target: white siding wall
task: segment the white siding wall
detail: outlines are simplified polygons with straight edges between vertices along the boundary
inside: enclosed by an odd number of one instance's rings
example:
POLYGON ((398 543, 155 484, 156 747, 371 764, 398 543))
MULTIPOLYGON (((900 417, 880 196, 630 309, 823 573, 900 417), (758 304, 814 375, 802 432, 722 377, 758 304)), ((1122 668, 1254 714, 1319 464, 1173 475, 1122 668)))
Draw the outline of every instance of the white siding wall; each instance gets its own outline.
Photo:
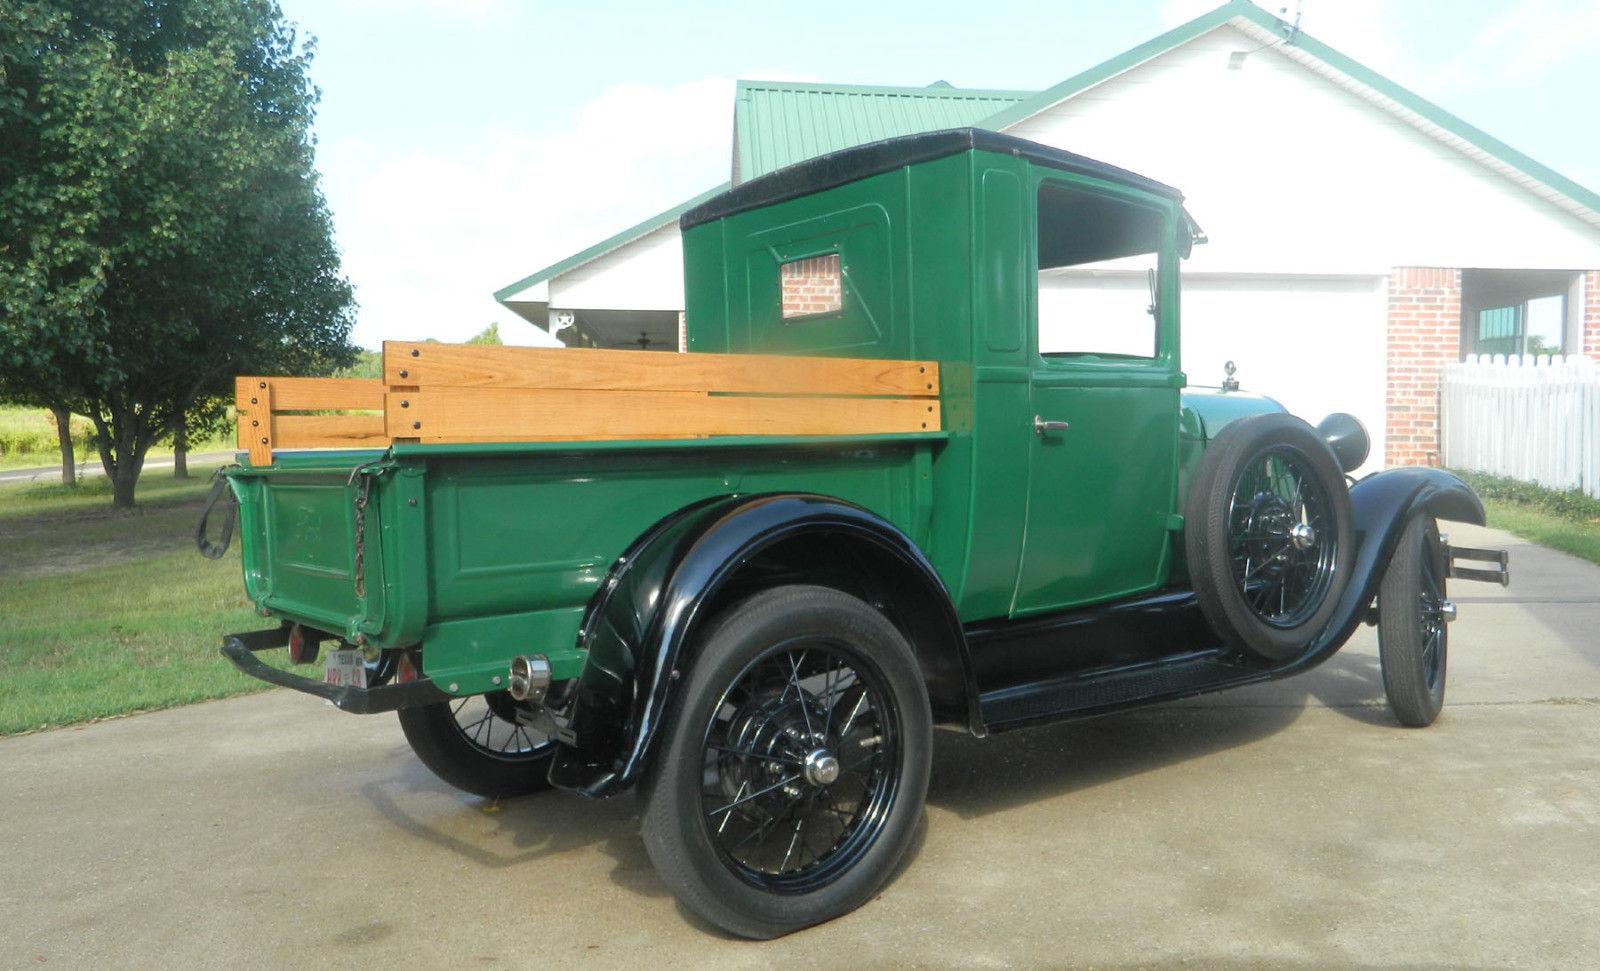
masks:
POLYGON ((1396 265, 1529 268, 1591 268, 1600 266, 1600 231, 1294 61, 1277 49, 1256 50, 1261 42, 1226 25, 1010 128, 1009 133, 1105 160, 1174 185, 1184 191, 1191 211, 1213 241, 1197 250, 1188 268, 1201 272, 1384 273, 1396 265), (1230 52, 1253 50, 1239 70, 1227 69, 1230 52))
POLYGON ((552 280, 550 286, 550 305, 562 309, 682 310, 684 305, 682 248, 678 227, 674 222, 552 280))

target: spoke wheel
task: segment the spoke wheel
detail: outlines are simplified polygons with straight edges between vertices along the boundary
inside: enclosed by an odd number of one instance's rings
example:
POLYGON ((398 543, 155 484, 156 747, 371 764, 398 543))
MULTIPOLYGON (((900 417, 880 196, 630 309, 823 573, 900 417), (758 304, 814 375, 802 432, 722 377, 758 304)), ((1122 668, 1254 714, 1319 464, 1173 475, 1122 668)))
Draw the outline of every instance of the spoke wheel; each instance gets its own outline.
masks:
POLYGON ((899 774, 899 715, 875 670, 845 645, 832 641, 800 640, 778 645, 751 663, 720 698, 705 731, 701 801, 708 834, 725 865, 750 883, 773 892, 796 893, 824 884, 867 851, 883 830, 899 774))
POLYGON ((686 906, 723 930, 749 938, 770 938, 847 913, 879 892, 909 848, 920 820, 931 762, 931 714, 920 667, 908 641, 885 616, 858 598, 824 587, 793 585, 763 591, 722 611, 686 650, 687 676, 678 688, 645 784, 644 843, 657 872, 686 906))
POLYGON ((1275 445, 1262 450, 1243 464, 1233 489, 1228 511, 1230 553, 1234 580, 1250 609, 1266 623, 1281 630, 1298 627, 1321 606, 1331 585, 1339 551, 1337 532, 1330 529, 1332 514, 1330 499, 1305 454, 1293 446, 1275 445))
POLYGON ((419 759, 440 778, 463 791, 491 798, 506 798, 548 788, 547 773, 556 745, 552 738, 526 723, 530 710, 503 691, 399 710, 399 719, 408 742, 419 759))
POLYGON ((1341 470, 1327 445, 1308 424, 1287 414, 1273 413, 1235 420, 1224 427, 1206 449, 1196 467, 1184 511, 1185 566, 1206 621, 1226 644, 1272 662, 1288 660, 1308 650, 1327 626, 1350 579, 1353 547, 1349 496, 1341 470))
POLYGON ((1379 651, 1386 698, 1398 721, 1408 727, 1425 727, 1435 720, 1443 706, 1448 656, 1446 577, 1443 546, 1435 522, 1428 516, 1417 516, 1409 523, 1384 574, 1379 593, 1379 651))
POLYGON ((554 742, 547 735, 522 723, 519 713, 525 718, 528 706, 516 702, 505 691, 466 697, 449 702, 454 723, 464 742, 487 757, 513 762, 521 762, 547 754, 554 742))

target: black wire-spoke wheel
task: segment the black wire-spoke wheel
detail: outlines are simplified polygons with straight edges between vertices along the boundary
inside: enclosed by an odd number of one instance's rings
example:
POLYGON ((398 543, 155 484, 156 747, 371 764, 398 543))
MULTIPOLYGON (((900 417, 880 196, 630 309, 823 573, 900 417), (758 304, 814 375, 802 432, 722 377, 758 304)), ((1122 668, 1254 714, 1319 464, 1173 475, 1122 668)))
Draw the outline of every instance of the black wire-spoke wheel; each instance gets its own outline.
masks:
POLYGON ((1455 612, 1446 595, 1447 568, 1443 544, 1433 518, 1419 514, 1408 524, 1384 574, 1379 593, 1379 652, 1386 697, 1399 722, 1408 727, 1425 727, 1435 720, 1443 706, 1448 656, 1448 624, 1455 612))
POLYGON ((555 748, 555 740, 534 724, 532 707, 502 691, 399 710, 399 720, 408 741, 418 758, 441 779, 467 792, 491 798, 506 798, 548 788, 547 773, 555 748))
POLYGON ((875 670, 846 645, 831 640, 799 639, 778 645, 751 663, 723 695, 706 728, 702 796, 705 826, 724 863, 755 886, 778 892, 794 893, 825 884, 861 856, 881 834, 899 776, 899 715, 875 670))
POLYGON ((1281 630, 1300 626, 1324 602, 1338 559, 1338 535, 1329 529, 1333 503, 1310 465, 1309 458, 1291 445, 1274 445, 1261 450, 1244 463, 1235 483, 1229 508, 1229 551, 1232 558, 1234 580, 1253 612, 1265 622, 1281 630))
POLYGON ((686 905, 719 927, 742 936, 766 939, 837 916, 864 903, 881 888, 908 847, 921 814, 931 756, 931 717, 920 669, 905 637, 879 612, 857 598, 832 589, 796 585, 761 592, 725 611, 695 645, 693 666, 647 780, 643 836, 656 869, 686 905))
POLYGON ((1230 644, 1271 660, 1283 660, 1304 651, 1326 626, 1348 583, 1353 546, 1348 492, 1341 469, 1326 443, 1303 421, 1280 412, 1233 421, 1208 446, 1197 467, 1185 508, 1185 561, 1199 603, 1210 625, 1230 644))

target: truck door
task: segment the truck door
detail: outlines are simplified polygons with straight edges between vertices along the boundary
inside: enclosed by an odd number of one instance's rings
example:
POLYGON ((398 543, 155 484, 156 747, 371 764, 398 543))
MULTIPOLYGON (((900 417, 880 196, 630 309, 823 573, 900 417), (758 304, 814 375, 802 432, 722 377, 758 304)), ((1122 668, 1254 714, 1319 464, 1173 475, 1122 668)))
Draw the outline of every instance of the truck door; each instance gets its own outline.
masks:
POLYGON ((1179 397, 1183 383, 1177 352, 1177 209, 1172 203, 1116 186, 1044 179, 1038 184, 1036 269, 1030 372, 1032 427, 1023 550, 1011 613, 1025 615, 1128 596, 1159 587, 1166 579, 1175 502, 1179 397))

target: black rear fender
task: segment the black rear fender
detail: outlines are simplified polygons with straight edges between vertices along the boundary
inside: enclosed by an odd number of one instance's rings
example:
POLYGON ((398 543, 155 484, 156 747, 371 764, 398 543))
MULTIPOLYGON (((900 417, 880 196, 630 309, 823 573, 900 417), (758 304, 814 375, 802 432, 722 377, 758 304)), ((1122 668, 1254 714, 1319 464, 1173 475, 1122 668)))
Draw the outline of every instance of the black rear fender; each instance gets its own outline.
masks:
POLYGON ((575 695, 570 736, 553 761, 551 782, 593 796, 607 796, 636 782, 649 760, 675 688, 693 662, 695 634, 722 609, 763 587, 800 582, 832 586, 871 602, 902 630, 920 659, 936 720, 969 728, 981 725, 962 626, 943 584, 916 545, 891 524, 867 510, 839 500, 805 493, 714 499, 683 510, 652 527, 617 562, 591 602, 579 638, 588 658, 575 695))

